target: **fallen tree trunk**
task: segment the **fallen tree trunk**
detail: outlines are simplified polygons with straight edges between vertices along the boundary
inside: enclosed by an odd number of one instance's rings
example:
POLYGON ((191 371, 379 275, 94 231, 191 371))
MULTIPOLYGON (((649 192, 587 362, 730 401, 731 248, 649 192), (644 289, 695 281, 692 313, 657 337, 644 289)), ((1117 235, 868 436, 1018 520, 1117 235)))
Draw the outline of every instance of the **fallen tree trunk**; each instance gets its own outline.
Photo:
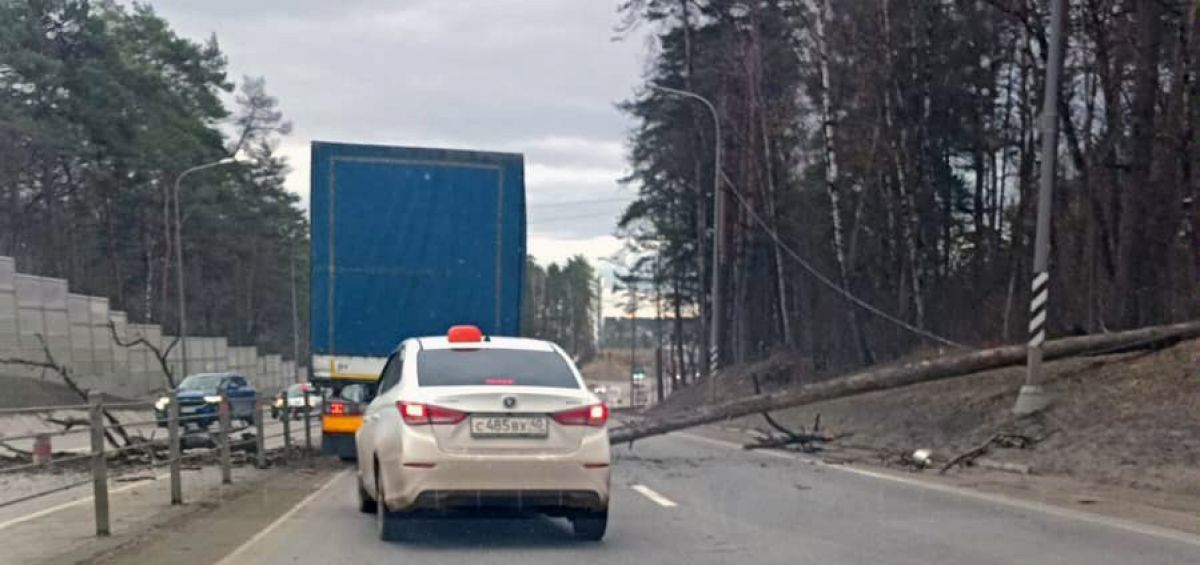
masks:
MULTIPOLYGON (((799 406, 827 400, 943 379, 1020 364, 1026 360, 1027 349, 1025 345, 1011 345, 902 364, 868 369, 826 381, 764 394, 759 394, 710 405, 694 407, 683 413, 635 422, 609 430, 611 443, 620 443, 738 417, 799 406)), ((1043 346, 1044 358, 1050 360, 1129 349, 1135 347, 1146 348, 1200 336, 1200 320, 1105 334, 1070 337, 1046 342, 1043 346)))

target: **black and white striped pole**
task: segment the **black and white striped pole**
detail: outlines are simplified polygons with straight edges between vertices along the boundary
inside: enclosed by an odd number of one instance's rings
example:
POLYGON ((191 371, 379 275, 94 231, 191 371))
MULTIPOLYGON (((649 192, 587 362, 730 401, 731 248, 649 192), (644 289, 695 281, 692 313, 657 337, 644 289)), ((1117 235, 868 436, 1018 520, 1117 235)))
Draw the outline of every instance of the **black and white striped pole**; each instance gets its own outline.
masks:
POLYGON ((1050 42, 1046 74, 1044 104, 1042 115, 1042 143, 1033 273, 1031 292, 1026 382, 1021 388, 1013 410, 1016 415, 1028 415, 1041 411, 1049 405, 1050 399, 1044 389, 1042 367, 1043 355, 1042 346, 1046 338, 1045 329, 1049 288, 1049 258, 1052 194, 1055 180, 1058 137, 1058 97, 1063 55, 1062 29, 1064 17, 1064 0, 1053 0, 1050 25, 1050 42))

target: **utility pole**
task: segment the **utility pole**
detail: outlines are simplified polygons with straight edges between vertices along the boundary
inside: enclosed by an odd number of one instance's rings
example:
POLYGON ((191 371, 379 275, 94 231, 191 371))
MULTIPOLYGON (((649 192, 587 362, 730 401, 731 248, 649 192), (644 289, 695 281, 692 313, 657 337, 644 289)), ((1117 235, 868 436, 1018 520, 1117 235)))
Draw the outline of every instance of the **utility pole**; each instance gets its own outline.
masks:
MULTIPOLYGON (((291 289, 292 328, 293 346, 293 359, 295 367, 299 367, 300 360, 299 355, 298 316, 295 271, 295 254, 293 248, 289 256, 289 262, 291 289)), ((295 382, 299 382, 298 370, 290 378, 295 382)))
POLYGON ((1049 280, 1048 265, 1050 240, 1052 193, 1055 181, 1058 138, 1058 117, 1057 110, 1064 51, 1063 38, 1063 22, 1065 15, 1065 0, 1052 0, 1050 27, 1050 40, 1045 83, 1045 90, 1041 129, 1042 138, 1041 159, 1030 314, 1026 382, 1021 388, 1013 410, 1015 415, 1029 415, 1042 410, 1048 406, 1050 400, 1043 387, 1043 372, 1042 367, 1049 280))
POLYGON ((635 378, 636 372, 637 320, 638 303, 637 290, 635 286, 630 286, 631 298, 630 337, 630 407, 635 407, 635 390, 636 382, 635 378))
POLYGON ((701 102, 711 113, 714 129, 713 217, 714 235, 712 254, 712 267, 709 347, 707 368, 709 379, 710 400, 715 401, 716 390, 714 381, 719 365, 720 340, 722 333, 722 287, 721 268, 723 255, 722 248, 725 237, 724 215, 725 201, 724 195, 720 188, 721 164, 721 149, 722 141, 719 115, 714 105, 706 98, 693 92, 650 84, 649 88, 669 94, 688 98, 701 102))
POLYGON ((596 349, 598 354, 602 350, 604 345, 603 340, 604 323, 603 310, 603 285, 602 276, 598 275, 595 280, 596 288, 596 349))
POLYGON ((654 275, 655 299, 655 331, 657 343, 655 353, 655 365, 657 388, 657 402, 661 403, 664 399, 663 362, 663 348, 664 344, 663 327, 662 298, 661 255, 656 253, 654 275))

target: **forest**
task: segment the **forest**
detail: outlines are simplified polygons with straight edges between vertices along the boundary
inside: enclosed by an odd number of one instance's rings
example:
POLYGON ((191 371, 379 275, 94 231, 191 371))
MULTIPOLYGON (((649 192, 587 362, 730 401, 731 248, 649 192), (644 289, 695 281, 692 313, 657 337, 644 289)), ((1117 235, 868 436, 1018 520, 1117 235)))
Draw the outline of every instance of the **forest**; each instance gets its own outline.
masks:
POLYGON ((584 256, 577 255, 560 264, 552 262, 543 267, 531 255, 527 259, 522 307, 522 336, 553 341, 578 360, 586 361, 596 354, 596 321, 599 291, 596 271, 584 256))
POLYGON ((289 164, 277 152, 278 139, 291 129, 261 78, 245 77, 236 82, 227 75, 227 60, 214 36, 200 43, 179 36, 148 6, 71 0, 0 2, 0 215, 0 254, 15 257, 20 271, 69 279, 73 292, 110 297, 114 309, 127 310, 130 321, 162 323, 169 333, 177 323, 174 259, 174 207, 179 204, 190 334, 228 336, 230 341, 292 356, 292 285, 296 288, 302 336, 307 318, 307 222, 297 196, 283 189, 289 164), (181 181, 177 203, 173 191, 184 170, 235 155, 242 161, 189 174, 181 181))
MULTIPOLYGON (((819 372, 842 370, 928 350, 951 350, 1026 340, 1039 168, 1039 128, 1049 47, 1047 0, 628 0, 622 3, 617 36, 639 28, 654 36, 641 90, 621 106, 633 121, 625 183, 639 194, 621 218, 620 233, 643 258, 628 275, 656 286, 673 311, 720 318, 725 329, 718 344, 724 364, 753 361, 779 350, 799 352, 819 372), (686 90, 710 100, 721 122, 718 140, 706 106, 659 88, 686 90), (711 275, 715 267, 723 276, 721 312, 712 311, 711 275), (714 180, 726 205, 714 224, 714 180), (721 147, 720 179, 715 179, 715 147, 721 147), (712 245, 719 244, 720 259, 713 265, 712 245)), ((1195 318, 1200 314, 1200 186, 1198 2, 1190 0, 1069 0, 1065 19, 1064 68, 1057 111, 1059 132, 1051 233, 1049 335, 1103 332, 1195 318)))

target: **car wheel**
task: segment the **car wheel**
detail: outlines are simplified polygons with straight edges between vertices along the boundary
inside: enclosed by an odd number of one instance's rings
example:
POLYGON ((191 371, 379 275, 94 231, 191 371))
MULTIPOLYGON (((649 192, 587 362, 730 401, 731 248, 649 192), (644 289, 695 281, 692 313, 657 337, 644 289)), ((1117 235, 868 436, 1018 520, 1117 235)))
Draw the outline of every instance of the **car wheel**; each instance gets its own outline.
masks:
POLYGON ((607 508, 600 511, 586 511, 580 512, 571 517, 574 535, 578 540, 599 541, 604 537, 607 526, 607 508))
POLYGON ((398 513, 389 511, 386 507, 386 495, 377 471, 376 476, 376 492, 378 497, 376 503, 376 521, 377 529, 380 539, 387 542, 400 541, 403 537, 403 532, 404 520, 402 515, 398 513))
POLYGON ((357 486, 359 505, 359 511, 368 514, 372 514, 377 512, 377 502, 371 498, 369 493, 367 492, 362 484, 361 478, 360 476, 357 482, 357 486))

